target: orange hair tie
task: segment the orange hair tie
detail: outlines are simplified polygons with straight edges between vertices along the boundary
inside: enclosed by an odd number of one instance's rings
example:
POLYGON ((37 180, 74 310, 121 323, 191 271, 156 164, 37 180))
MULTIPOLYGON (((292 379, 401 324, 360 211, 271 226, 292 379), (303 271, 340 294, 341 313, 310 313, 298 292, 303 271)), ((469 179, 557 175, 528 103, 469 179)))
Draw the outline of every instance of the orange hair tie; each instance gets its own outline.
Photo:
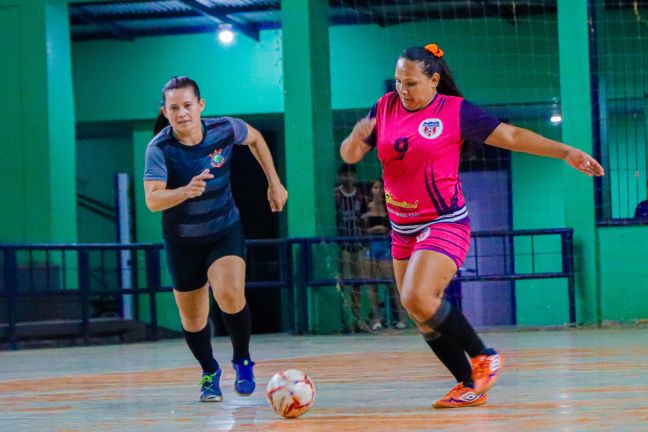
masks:
POLYGON ((429 44, 424 47, 427 51, 431 53, 436 57, 440 58, 443 57, 444 51, 437 46, 439 45, 433 44, 429 44))

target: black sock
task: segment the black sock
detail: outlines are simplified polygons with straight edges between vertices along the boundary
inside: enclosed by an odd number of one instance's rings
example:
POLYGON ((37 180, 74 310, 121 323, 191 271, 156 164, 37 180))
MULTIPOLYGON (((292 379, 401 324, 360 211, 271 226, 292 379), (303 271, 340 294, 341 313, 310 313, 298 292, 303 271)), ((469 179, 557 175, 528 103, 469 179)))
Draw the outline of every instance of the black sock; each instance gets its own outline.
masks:
POLYGON ((249 345, 251 330, 251 315, 247 303, 242 310, 234 314, 228 314, 222 311, 222 320, 224 325, 230 336, 233 348, 233 361, 235 362, 246 359, 250 359, 249 349, 249 345))
POLYGON ((465 387, 473 388, 472 373, 472 368, 463 349, 450 338, 435 331, 431 333, 421 334, 428 345, 440 360, 452 374, 458 382, 462 382, 465 387))
POLYGON ((456 307, 444 299, 436 313, 431 318, 424 322, 425 325, 452 339, 471 357, 475 357, 481 354, 486 348, 482 341, 465 317, 456 307))
POLYGON ((212 374, 217 371, 219 366, 213 355, 211 341, 211 330, 208 322, 207 325, 201 330, 197 332, 189 332, 184 329, 185 340, 191 351, 202 367, 204 373, 212 374))

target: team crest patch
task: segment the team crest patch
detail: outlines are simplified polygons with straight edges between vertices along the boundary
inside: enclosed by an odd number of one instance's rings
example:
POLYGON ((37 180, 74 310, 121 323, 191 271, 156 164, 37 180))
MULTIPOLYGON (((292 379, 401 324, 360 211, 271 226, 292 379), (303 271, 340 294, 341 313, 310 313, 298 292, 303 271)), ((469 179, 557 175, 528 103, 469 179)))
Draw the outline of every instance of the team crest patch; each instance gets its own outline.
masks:
POLYGON ((432 139, 436 138, 442 134, 443 128, 443 124, 441 120, 437 118, 431 119, 426 119, 422 121, 419 127, 419 132, 421 136, 427 139, 432 139))
POLYGON ((218 168, 222 166, 225 162, 225 157, 220 153, 222 153, 222 149, 215 150, 215 151, 209 155, 210 159, 210 165, 213 167, 218 168))

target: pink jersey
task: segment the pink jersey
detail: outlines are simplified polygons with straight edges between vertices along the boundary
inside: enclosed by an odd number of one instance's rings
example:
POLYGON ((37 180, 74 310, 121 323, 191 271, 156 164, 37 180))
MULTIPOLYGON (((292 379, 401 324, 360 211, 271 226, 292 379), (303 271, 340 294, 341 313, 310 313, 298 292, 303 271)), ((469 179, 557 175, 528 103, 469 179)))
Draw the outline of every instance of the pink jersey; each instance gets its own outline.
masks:
POLYGON ((413 234, 434 223, 465 221, 468 216, 458 174, 461 148, 465 138, 483 141, 499 124, 498 120, 462 98, 437 94, 432 102, 423 109, 413 112, 404 109, 397 93, 390 92, 379 99, 369 115, 376 117, 376 129, 367 143, 377 145, 378 157, 382 164, 387 208, 393 229, 402 234, 413 234))

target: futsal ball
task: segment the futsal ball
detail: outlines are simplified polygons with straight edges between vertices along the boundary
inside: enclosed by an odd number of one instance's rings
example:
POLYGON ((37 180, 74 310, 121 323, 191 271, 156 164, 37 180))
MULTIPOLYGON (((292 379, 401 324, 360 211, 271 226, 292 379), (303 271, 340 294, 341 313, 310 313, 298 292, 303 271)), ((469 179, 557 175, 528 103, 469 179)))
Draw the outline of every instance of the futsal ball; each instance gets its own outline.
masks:
POLYGON ((294 369, 289 369, 275 374, 268 383, 266 394, 269 402, 275 412, 284 417, 289 418, 294 418, 303 414, 313 405, 315 397, 315 390, 313 382, 304 372, 294 369))

